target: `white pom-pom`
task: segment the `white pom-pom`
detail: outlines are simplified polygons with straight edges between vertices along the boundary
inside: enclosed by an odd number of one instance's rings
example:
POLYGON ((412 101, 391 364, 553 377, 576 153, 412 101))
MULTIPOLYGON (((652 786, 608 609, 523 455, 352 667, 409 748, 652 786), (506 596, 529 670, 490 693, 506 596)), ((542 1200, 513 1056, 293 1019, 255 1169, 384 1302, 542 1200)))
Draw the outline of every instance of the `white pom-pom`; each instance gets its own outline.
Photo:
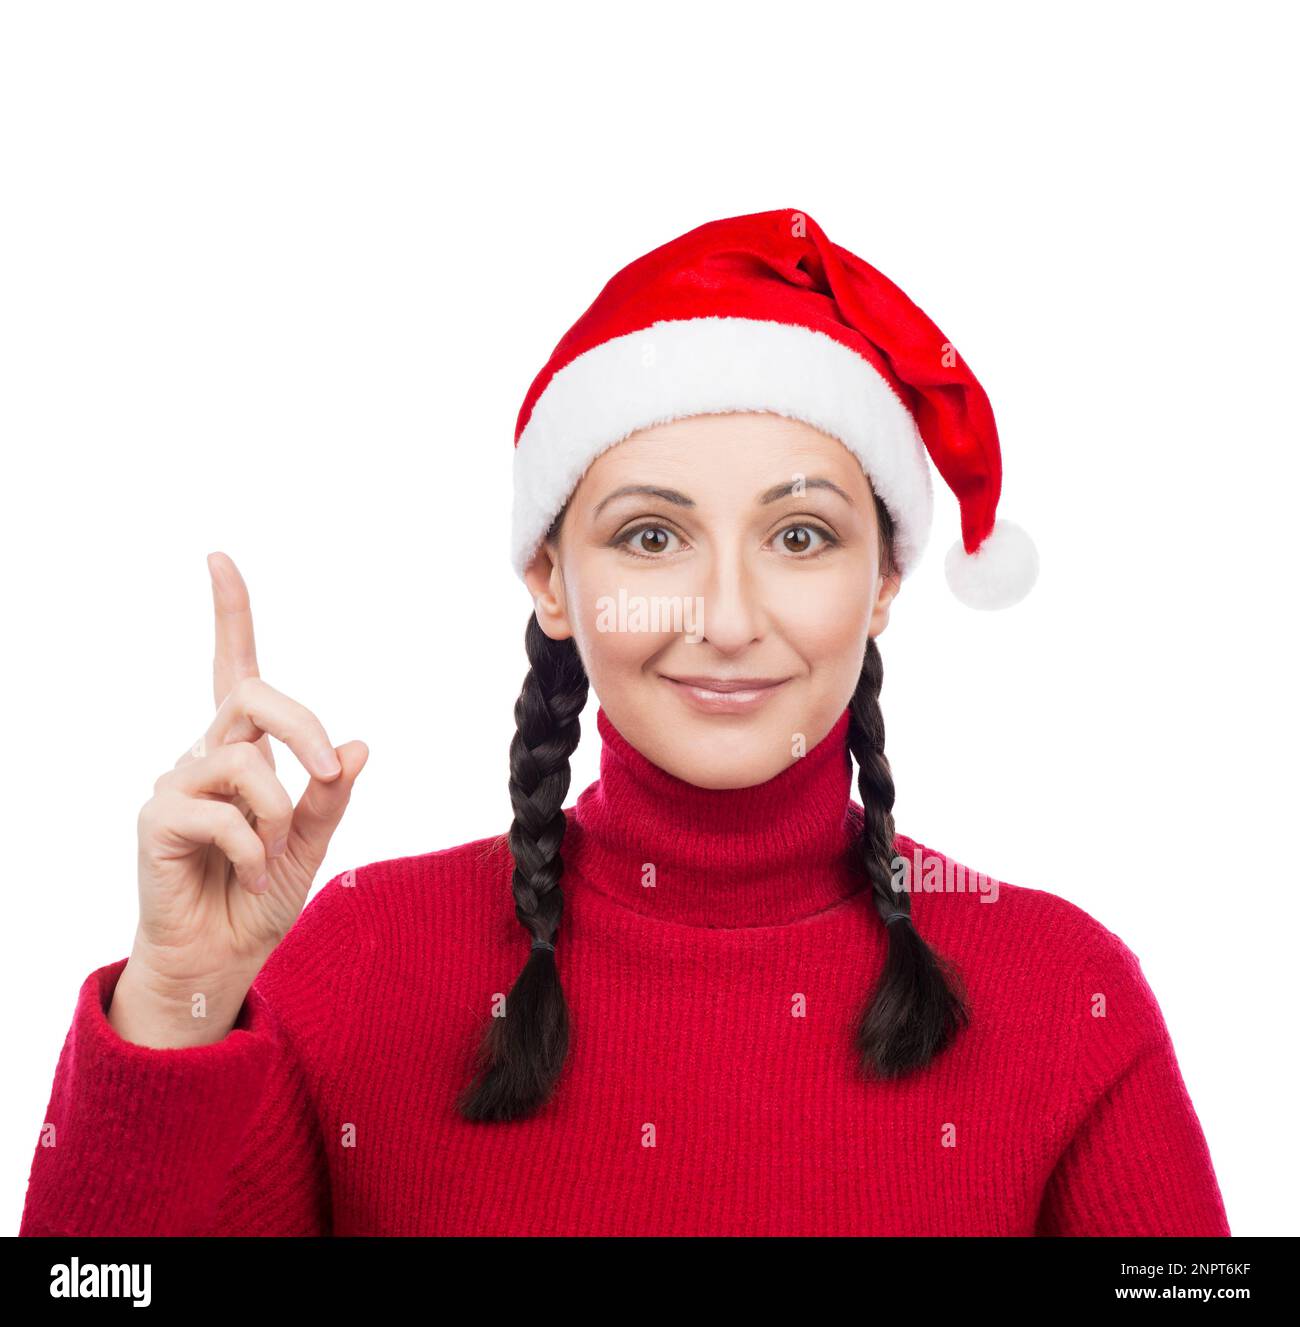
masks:
POLYGON ((974 554, 967 554, 961 538, 949 549, 945 562, 945 574, 952 593, 962 604, 975 609, 1002 609, 1016 604, 1026 596, 1036 581, 1039 569, 1038 552, 1032 539, 1024 529, 1010 521, 997 519, 992 530, 974 554))

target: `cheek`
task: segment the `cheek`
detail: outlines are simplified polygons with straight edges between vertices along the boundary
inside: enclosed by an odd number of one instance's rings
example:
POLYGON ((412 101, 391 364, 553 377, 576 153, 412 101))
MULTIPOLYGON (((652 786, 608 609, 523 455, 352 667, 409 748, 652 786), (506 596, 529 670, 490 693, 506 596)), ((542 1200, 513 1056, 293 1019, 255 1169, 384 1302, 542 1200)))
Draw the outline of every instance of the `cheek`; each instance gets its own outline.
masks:
POLYGON ((775 589, 771 603, 773 614, 780 623, 783 633, 809 662, 823 662, 852 655, 857 665, 865 648, 872 610, 872 579, 869 571, 850 565, 846 559, 842 567, 814 576, 792 575, 775 589))
MULTIPOLYGON (((573 575, 568 584, 568 604, 570 621, 578 647, 592 681, 636 670, 669 645, 680 632, 673 631, 670 615, 664 612, 658 619, 648 611, 647 590, 629 585, 626 578, 611 574, 600 576, 588 573, 573 575), (658 625, 668 629, 653 629, 658 625)), ((655 596, 665 593, 656 587, 655 596)))

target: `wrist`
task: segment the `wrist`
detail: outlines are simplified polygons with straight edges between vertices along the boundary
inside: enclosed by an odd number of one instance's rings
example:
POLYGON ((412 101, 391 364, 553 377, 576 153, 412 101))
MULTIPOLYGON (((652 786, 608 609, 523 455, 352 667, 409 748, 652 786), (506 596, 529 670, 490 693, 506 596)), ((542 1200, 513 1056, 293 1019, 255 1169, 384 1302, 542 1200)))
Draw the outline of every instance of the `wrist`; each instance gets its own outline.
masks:
POLYGON ((154 1048, 177 1048, 210 1044, 227 1037, 237 1019, 252 981, 242 986, 225 979, 218 985, 192 980, 183 982, 163 975, 133 954, 119 977, 105 1018, 125 1041, 154 1048))

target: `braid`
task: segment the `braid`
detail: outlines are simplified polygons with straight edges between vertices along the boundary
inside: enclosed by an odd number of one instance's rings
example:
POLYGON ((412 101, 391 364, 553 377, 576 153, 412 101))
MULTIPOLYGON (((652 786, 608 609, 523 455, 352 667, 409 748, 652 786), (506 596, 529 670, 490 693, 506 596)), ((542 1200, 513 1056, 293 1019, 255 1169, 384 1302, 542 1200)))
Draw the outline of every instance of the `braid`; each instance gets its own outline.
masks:
POLYGON ((492 1018, 480 1049, 477 1075, 457 1103, 463 1117, 475 1121, 505 1121, 531 1114, 549 1098, 567 1055, 569 1036, 568 1013, 553 948, 562 913, 561 878, 565 867, 560 849, 567 823, 562 807, 571 779, 569 759, 579 742, 581 716, 590 686, 573 639, 553 640, 542 631, 535 613, 529 615, 524 641, 530 666, 515 707, 516 732, 510 747, 510 794, 515 816, 508 837, 514 863, 512 882, 516 916, 534 941, 527 960, 508 996, 504 1018, 492 1018))
POLYGON ((855 1041, 865 1074, 894 1079, 928 1064, 969 1019, 958 975, 921 937, 911 921, 911 892, 894 890, 892 864, 896 855, 893 810, 895 788, 889 762, 884 753, 884 723, 879 701, 884 669, 876 640, 870 637, 858 684, 850 703, 849 746, 859 765, 859 790, 864 810, 864 825, 858 844, 875 903, 886 930, 887 957, 882 977, 859 1022, 855 1041), (906 918, 889 921, 901 912, 906 918))

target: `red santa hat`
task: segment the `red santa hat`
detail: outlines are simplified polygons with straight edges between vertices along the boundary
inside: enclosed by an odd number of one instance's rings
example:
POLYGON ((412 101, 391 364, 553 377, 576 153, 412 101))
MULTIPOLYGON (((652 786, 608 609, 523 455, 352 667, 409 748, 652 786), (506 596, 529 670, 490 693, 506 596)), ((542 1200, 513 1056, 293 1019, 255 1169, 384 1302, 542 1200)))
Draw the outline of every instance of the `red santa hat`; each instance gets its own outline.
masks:
POLYGON ((779 210, 708 222, 640 257, 617 273, 560 341, 524 398, 516 425, 511 560, 520 576, 593 459, 640 428, 696 414, 765 410, 804 421, 842 442, 857 458, 895 523, 897 563, 904 578, 916 567, 928 540, 934 502, 927 454, 960 503, 961 531, 944 564, 949 587, 960 601, 973 608, 1005 608, 1025 598, 1038 574, 1038 552, 1026 531, 995 514, 1001 487, 1001 457, 993 412, 982 386, 942 332, 899 288, 860 258, 830 241, 807 213, 779 210))

